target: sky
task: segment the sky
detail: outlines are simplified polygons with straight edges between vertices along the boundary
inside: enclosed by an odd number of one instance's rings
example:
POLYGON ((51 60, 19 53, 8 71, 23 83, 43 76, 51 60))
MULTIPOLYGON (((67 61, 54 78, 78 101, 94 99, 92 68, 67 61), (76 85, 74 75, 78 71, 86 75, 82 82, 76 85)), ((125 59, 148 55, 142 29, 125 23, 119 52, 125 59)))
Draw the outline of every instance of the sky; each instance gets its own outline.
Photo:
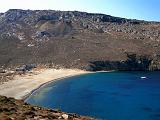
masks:
POLYGON ((154 21, 160 21, 160 0, 0 0, 0 12, 4 12, 8 10, 9 9, 22 9, 41 10, 49 10, 47 9, 55 10, 74 11, 74 10, 87 12, 96 13, 102 13, 114 16, 126 18, 136 19, 154 21))

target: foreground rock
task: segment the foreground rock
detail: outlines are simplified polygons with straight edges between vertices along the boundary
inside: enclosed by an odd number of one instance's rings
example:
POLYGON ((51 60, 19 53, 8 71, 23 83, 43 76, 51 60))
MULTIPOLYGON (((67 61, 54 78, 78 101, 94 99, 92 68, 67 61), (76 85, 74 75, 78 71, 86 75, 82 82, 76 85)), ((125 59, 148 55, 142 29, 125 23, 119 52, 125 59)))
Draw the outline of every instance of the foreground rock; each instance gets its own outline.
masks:
POLYGON ((93 118, 82 116, 76 114, 64 113, 58 110, 54 110, 38 107, 36 106, 32 106, 20 100, 16 100, 12 98, 8 98, 3 96, 0 96, 0 120, 55 120, 53 119, 57 120, 59 119, 64 120, 62 119, 69 120, 93 120, 93 118))

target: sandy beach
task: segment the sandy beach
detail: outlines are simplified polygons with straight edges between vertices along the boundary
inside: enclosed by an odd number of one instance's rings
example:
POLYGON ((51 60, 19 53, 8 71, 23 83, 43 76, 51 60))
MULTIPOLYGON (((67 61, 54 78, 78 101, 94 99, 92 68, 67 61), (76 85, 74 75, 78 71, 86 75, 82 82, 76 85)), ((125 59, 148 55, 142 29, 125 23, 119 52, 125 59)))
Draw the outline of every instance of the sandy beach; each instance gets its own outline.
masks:
POLYGON ((12 97, 16 99, 23 99, 28 95, 34 90, 38 88, 42 85, 49 82, 59 80, 62 78, 67 77, 78 75, 89 73, 89 72, 81 70, 75 69, 57 69, 59 70, 53 69, 41 69, 39 70, 34 70, 31 72, 24 75, 16 75, 13 80, 7 82, 1 85, 0 86, 0 95, 6 96, 8 97, 12 97))

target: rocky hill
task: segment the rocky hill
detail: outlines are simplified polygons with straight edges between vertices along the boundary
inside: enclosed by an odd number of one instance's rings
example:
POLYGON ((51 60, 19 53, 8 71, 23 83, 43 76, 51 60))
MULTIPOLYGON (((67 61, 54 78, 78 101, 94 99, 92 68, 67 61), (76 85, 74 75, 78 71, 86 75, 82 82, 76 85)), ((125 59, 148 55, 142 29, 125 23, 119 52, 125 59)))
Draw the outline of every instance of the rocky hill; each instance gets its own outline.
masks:
POLYGON ((160 22, 150 22, 138 20, 134 20, 116 17, 111 16, 102 14, 95 14, 83 12, 73 11, 65 11, 43 10, 26 10, 12 9, 0 14, 0 68, 8 68, 26 64, 46 64, 50 66, 58 66, 70 68, 77 68, 89 70, 110 70, 114 69, 119 70, 160 70, 160 22))
POLYGON ((93 118, 81 116, 79 115, 69 113, 65 113, 58 110, 53 110, 39 107, 35 106, 32 106, 20 100, 16 100, 12 98, 8 98, 3 96, 0 96, 0 120, 93 120, 93 118))

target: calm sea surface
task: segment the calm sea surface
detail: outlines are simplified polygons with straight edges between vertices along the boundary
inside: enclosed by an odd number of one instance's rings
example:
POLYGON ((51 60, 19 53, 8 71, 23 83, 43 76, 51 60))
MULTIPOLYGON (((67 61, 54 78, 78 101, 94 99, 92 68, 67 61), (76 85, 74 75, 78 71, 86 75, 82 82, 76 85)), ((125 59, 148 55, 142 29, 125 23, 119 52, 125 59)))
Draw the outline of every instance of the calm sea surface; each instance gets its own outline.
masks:
POLYGON ((107 73, 95 73, 72 77, 49 84, 41 88, 32 94, 26 101, 31 104, 37 105, 49 108, 57 108, 63 110, 61 111, 77 113, 78 114, 90 116, 104 120, 160 120, 160 72, 113 72, 107 73))

